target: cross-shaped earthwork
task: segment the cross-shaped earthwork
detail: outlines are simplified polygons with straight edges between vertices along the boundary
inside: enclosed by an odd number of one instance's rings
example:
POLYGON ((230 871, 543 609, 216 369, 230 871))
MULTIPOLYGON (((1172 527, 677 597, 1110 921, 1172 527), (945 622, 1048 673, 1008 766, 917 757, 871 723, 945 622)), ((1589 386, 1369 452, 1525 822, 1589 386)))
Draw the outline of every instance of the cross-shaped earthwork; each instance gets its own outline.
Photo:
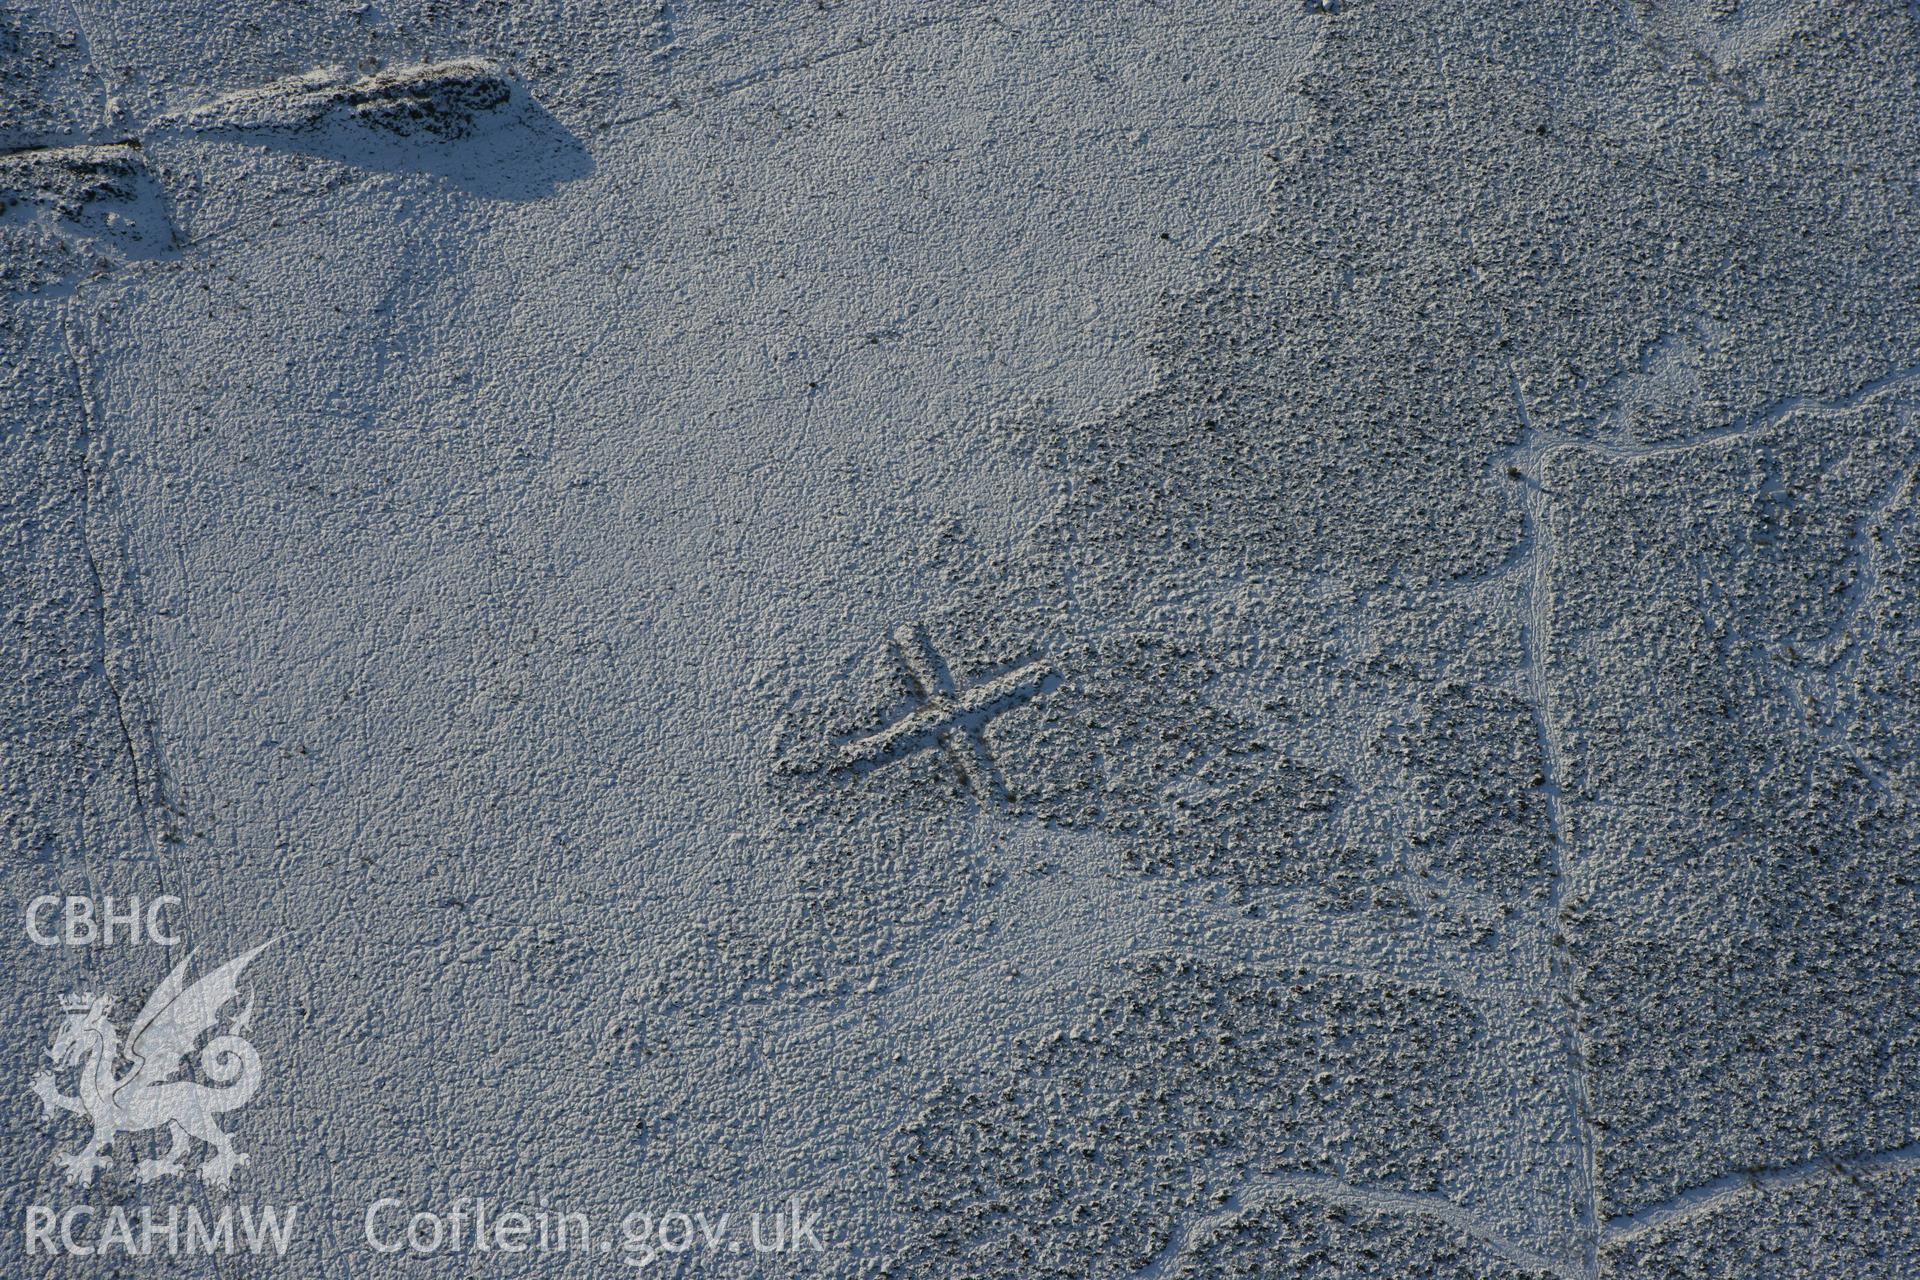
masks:
POLYGON ((922 628, 905 624, 896 630, 893 639, 901 660, 922 702, 914 710, 873 734, 847 742, 840 747, 841 766, 864 771, 938 744, 946 749, 974 794, 983 801, 999 801, 1006 793, 980 735, 991 718, 1057 685, 1059 678, 1051 664, 1041 658, 959 690, 949 670, 922 628))

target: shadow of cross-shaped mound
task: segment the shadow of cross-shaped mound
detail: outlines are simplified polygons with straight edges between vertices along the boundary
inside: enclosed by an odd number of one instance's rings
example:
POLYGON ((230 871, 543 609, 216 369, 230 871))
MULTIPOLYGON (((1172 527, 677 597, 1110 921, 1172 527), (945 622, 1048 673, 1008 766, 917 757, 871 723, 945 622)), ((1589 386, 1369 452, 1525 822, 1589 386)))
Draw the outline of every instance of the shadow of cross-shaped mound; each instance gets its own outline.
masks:
POLYGON ((1028 699, 1058 687, 1061 678, 1046 659, 1036 659, 960 688, 923 627, 904 625, 896 629, 893 638, 900 660, 920 699, 918 707, 875 732, 842 742, 838 754, 841 765, 862 773, 903 756, 938 745, 946 752, 975 796, 984 802, 1004 801, 1007 793, 981 736, 991 718, 1028 699))
POLYGON ((1089 638, 1045 630, 1043 646, 1024 641, 999 623, 970 629, 942 623, 897 628, 885 653, 871 653, 870 675, 801 700, 790 709, 773 773, 792 810, 847 831, 887 813, 925 812, 970 802, 1008 817, 1126 838, 1127 857, 1137 870, 1229 881, 1241 888, 1344 884, 1351 868, 1328 866, 1346 847, 1310 848, 1335 817, 1349 785, 1341 774, 1291 759, 1226 702, 1224 665, 1200 649, 1166 638, 1128 633, 1089 638))

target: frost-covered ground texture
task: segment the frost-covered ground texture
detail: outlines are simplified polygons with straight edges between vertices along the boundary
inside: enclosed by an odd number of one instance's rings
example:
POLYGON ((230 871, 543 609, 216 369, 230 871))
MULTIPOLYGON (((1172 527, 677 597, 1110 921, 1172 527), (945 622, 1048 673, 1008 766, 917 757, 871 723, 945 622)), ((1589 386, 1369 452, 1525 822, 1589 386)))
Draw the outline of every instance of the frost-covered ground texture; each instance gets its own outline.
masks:
POLYGON ((5 823, 5 1273, 140 1274, 163 1264, 18 1257, 25 1207, 75 1201, 52 1157, 79 1144, 28 1092, 65 992, 117 990, 125 1017, 177 957, 158 948, 40 948, 16 924, 40 893, 178 894, 186 941, 211 962, 277 935, 249 975, 265 1084, 232 1126, 252 1158, 230 1191, 134 1176, 153 1134, 128 1135, 86 1195, 97 1205, 299 1203, 306 1224, 284 1260, 170 1261, 169 1275, 632 1274, 619 1258, 374 1255, 361 1236, 369 1202, 747 1211, 804 1196, 826 1253, 663 1258, 666 1274, 937 1278, 1920 1277, 1920 38, 1893 0, 1270 0, 1192 4, 295 3, 0 0, 0 813, 5 823))

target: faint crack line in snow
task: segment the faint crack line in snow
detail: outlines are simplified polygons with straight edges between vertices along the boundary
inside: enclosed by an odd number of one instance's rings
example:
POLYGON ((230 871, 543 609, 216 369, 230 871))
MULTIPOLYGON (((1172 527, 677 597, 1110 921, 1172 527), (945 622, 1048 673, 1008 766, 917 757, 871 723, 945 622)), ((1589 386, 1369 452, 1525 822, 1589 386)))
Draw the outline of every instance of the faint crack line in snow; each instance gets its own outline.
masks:
POLYGON ((87 67, 99 83, 101 104, 99 127, 104 130, 112 124, 113 86, 106 69, 95 60, 96 42, 92 34, 81 0, 68 0, 68 8, 72 16, 81 46, 80 53, 87 67))
POLYGON ((1830 671, 1842 662, 1859 642, 1843 645, 1878 581, 1879 571, 1874 551, 1877 533, 1889 524, 1888 516, 1920 486, 1920 459, 1903 458, 1896 461, 1893 478, 1857 521, 1849 540, 1848 560, 1858 566, 1844 593, 1840 615, 1827 636, 1810 646, 1792 646, 1797 651, 1803 649, 1823 671, 1830 671))
MULTIPOLYGON (((1857 567, 1844 592, 1840 616, 1823 639, 1803 650, 1814 666, 1810 673, 1794 665, 1803 654, 1802 646, 1789 644, 1768 654, 1783 673, 1782 685, 1818 746, 1844 755, 1872 789, 1894 804, 1901 800, 1887 780, 1863 758, 1847 732, 1862 713, 1841 693, 1841 680, 1857 672, 1875 627, 1870 625, 1866 636, 1852 634, 1880 578, 1875 544, 1912 519, 1911 512, 1896 521, 1889 518, 1920 484, 1920 469, 1911 457, 1896 460, 1893 479, 1859 518, 1849 539, 1848 561, 1857 567)), ((1803 789, 1811 790, 1814 761, 1809 762, 1803 789)))
POLYGON ((1746 1195, 1783 1190, 1830 1177, 1852 1179, 1920 1167, 1920 1142, 1899 1148, 1855 1157, 1822 1156, 1786 1166, 1729 1174, 1684 1191, 1659 1204, 1630 1214, 1617 1216, 1606 1221, 1604 1235, 1607 1242, 1631 1240, 1714 1211, 1746 1195))
POLYGON ((984 4, 956 12, 943 14, 878 34, 858 36, 850 43, 833 47, 818 54, 771 64, 739 75, 702 86, 684 101, 678 96, 645 111, 608 121, 596 127, 602 133, 641 124, 665 114, 685 109, 689 100, 697 103, 715 101, 796 73, 812 69, 851 55, 881 47, 897 39, 975 17, 992 7, 984 4))
POLYGON ((1199 1215, 1175 1230, 1167 1245, 1144 1267, 1133 1273, 1131 1280, 1159 1280, 1174 1273, 1170 1270, 1211 1224, 1227 1221, 1274 1195, 1291 1192, 1317 1201, 1378 1214, 1422 1217, 1438 1221, 1466 1235, 1514 1264, 1574 1280, 1583 1280, 1587 1274, 1577 1262, 1549 1258, 1513 1242, 1452 1201, 1436 1193, 1410 1193, 1356 1185, 1332 1175, 1302 1172, 1255 1175, 1237 1187, 1214 1212, 1199 1215))
MULTIPOLYGON (((154 877, 163 895, 172 895, 177 881, 170 853, 162 839, 157 838, 151 810, 154 803, 173 811, 160 788, 157 759, 150 785, 143 777, 126 710, 126 697, 111 669, 107 628, 108 608, 104 577, 92 540, 92 455, 98 432, 93 397, 88 388, 85 367, 74 335, 71 306, 64 306, 60 313, 61 339, 71 367, 74 388, 81 417, 79 449, 79 540, 92 591, 96 637, 102 677, 108 690, 130 771, 134 813, 154 860, 154 877)), ((200 1181, 189 1195, 198 1201, 203 1212, 212 1213, 212 1190, 200 1181)), ((81 858, 95 895, 100 892, 99 881, 83 844, 81 858)), ((215 1277, 225 1277, 228 1271, 217 1256, 213 1262, 215 1277)), ((192 928, 187 926, 186 941, 192 947, 192 928)))
POLYGON ((126 711, 125 696, 113 672, 107 630, 108 608, 103 574, 92 541, 92 495, 93 473, 91 458, 96 432, 93 403, 88 390, 78 348, 74 341, 70 317, 62 315, 62 337, 73 373, 75 392, 81 412, 82 429, 79 444, 79 471, 78 482, 80 543, 93 597, 96 637, 102 674, 112 702, 123 747, 127 757, 135 808, 152 838, 147 789, 126 711))

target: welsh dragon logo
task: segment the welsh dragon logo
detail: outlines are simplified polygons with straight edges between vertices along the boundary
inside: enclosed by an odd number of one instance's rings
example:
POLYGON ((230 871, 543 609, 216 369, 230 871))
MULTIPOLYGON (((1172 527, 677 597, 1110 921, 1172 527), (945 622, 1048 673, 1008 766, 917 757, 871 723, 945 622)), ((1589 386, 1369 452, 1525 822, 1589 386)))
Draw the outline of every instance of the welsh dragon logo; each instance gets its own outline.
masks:
POLYGON ((59 1071, 80 1067, 77 1097, 61 1093, 53 1072, 41 1071, 31 1085, 51 1118, 67 1112, 87 1119, 93 1126, 92 1138, 79 1152, 55 1156, 71 1183, 86 1187, 109 1158, 103 1153, 124 1133, 167 1128, 172 1142, 163 1156, 138 1162, 135 1175, 143 1182, 180 1175, 194 1138, 214 1149, 198 1166, 202 1180, 227 1189, 236 1170, 248 1161, 214 1118, 243 1106, 254 1096, 263 1077, 260 1055, 243 1036, 252 1012, 252 1001, 198 1051, 199 1068, 215 1085, 175 1077, 204 1034, 214 1028, 223 1007, 235 1000, 241 973, 272 940, 237 957, 188 986, 185 976, 192 957, 182 960, 152 993, 130 1027, 124 1050, 129 1067, 121 1073, 121 1035, 110 1019, 113 997, 77 994, 61 998, 64 1018, 47 1052, 59 1071))

